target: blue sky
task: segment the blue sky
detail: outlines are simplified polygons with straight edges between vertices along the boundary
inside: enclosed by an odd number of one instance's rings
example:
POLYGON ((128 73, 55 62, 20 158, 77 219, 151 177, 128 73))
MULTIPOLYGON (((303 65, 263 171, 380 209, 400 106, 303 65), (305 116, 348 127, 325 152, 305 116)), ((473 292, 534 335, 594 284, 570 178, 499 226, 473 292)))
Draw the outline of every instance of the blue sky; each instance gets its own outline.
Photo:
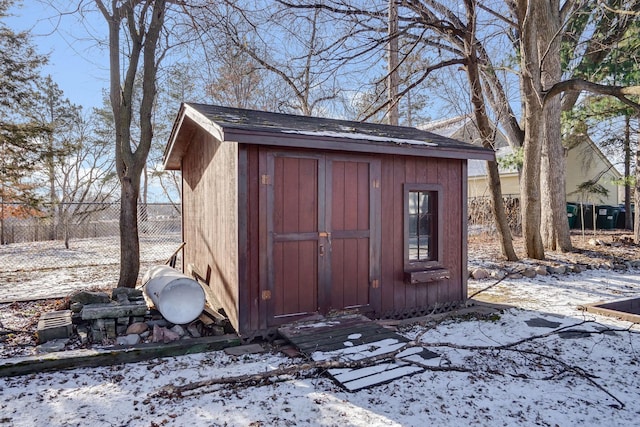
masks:
POLYGON ((105 49, 99 47, 96 38, 106 39, 106 23, 95 13, 83 22, 70 15, 63 16, 46 2, 42 3, 35 0, 25 0, 23 5, 17 4, 9 11, 15 16, 6 19, 6 24, 16 31, 28 30, 32 36, 32 42, 41 54, 50 54, 48 63, 43 70, 43 75, 50 74, 72 103, 83 106, 86 111, 102 105, 102 91, 108 87, 108 56, 105 49))

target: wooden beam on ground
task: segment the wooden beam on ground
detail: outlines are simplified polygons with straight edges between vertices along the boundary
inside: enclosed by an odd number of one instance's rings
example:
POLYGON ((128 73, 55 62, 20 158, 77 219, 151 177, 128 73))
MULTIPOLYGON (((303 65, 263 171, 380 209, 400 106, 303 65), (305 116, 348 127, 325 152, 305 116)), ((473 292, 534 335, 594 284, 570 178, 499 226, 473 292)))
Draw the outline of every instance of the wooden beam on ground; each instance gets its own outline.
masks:
POLYGON ((74 350, 49 353, 33 356, 0 360, 0 377, 16 376, 44 372, 86 367, 96 367, 138 362, 163 357, 168 357, 222 350, 228 347, 240 345, 240 338, 235 335, 225 335, 221 336, 203 337, 176 341, 169 343, 145 343, 134 346, 115 346, 107 349, 93 350, 74 350))

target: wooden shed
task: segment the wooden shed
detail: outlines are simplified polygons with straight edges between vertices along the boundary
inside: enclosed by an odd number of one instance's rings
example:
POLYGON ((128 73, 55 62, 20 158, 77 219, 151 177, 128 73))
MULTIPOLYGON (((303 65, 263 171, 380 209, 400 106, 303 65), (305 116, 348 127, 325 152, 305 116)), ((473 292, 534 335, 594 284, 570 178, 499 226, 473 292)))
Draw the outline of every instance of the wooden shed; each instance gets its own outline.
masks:
POLYGON ((268 333, 283 324, 316 314, 353 310, 375 318, 401 318, 425 314, 435 307, 453 307, 467 298, 467 159, 494 159, 493 151, 413 128, 280 114, 198 104, 182 104, 163 157, 166 170, 182 170, 182 203, 184 251, 183 263, 210 277, 205 290, 224 310, 237 332, 244 337, 268 333))

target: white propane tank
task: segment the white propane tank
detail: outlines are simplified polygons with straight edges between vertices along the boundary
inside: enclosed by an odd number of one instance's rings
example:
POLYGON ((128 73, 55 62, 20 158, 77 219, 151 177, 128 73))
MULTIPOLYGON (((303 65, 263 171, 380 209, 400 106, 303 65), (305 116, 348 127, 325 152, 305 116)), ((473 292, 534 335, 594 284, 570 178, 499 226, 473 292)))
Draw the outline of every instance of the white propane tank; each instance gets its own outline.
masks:
POLYGON ((199 283, 171 267, 166 265, 157 265, 151 267, 145 274, 142 281, 143 285, 144 295, 148 305, 156 308, 167 321, 176 324, 186 324, 196 319, 203 311, 205 304, 205 295, 204 291, 199 283))

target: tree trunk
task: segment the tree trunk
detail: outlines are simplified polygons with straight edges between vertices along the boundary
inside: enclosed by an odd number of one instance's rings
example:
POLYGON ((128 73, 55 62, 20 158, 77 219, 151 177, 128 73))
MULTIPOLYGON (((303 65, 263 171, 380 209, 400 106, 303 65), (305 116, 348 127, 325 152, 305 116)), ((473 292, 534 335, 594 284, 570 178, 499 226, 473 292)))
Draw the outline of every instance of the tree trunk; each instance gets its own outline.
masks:
POLYGON ((159 58, 156 54, 160 33, 164 25, 166 2, 162 0, 144 2, 139 11, 140 16, 136 15, 137 2, 111 2, 111 12, 101 0, 95 0, 109 27, 110 93, 110 99, 115 123, 116 135, 115 141, 116 167, 121 187, 120 232, 121 256, 120 274, 118 287, 135 287, 139 270, 139 250, 137 206, 140 189, 140 180, 151 145, 153 134, 152 120, 153 106, 157 91, 156 84, 159 58), (142 72, 142 91, 139 109, 140 138, 137 147, 133 147, 131 139, 132 112, 136 74, 142 72), (128 37, 129 52, 124 79, 121 78, 120 48, 120 31, 123 23, 128 37), (141 56, 143 65, 139 69, 141 56))
MULTIPOLYGON (((635 181, 634 202, 635 206, 634 227, 634 241, 636 244, 640 244, 640 145, 639 143, 636 152, 636 164, 635 181)), ((638 116, 640 120, 640 113, 638 116)))
MULTIPOLYGON (((467 3, 467 16, 470 28, 465 37, 465 54, 467 61, 466 69, 471 91, 471 100, 483 147, 488 148, 493 148, 492 137, 493 133, 486 112, 480 77, 477 52, 474 46, 475 34, 475 1, 467 3)), ((510 262, 518 259, 513 246, 511 233, 505 212, 498 166, 495 161, 489 161, 487 165, 489 180, 489 187, 492 203, 492 211, 501 246, 502 253, 510 262)))
POLYGON ((544 248, 540 232, 541 216, 540 177, 542 139, 544 135, 544 118, 543 114, 541 76, 539 48, 543 48, 539 42, 540 36, 538 30, 543 30, 545 15, 540 9, 544 8, 541 2, 531 2, 527 0, 519 0, 517 7, 518 22, 520 30, 521 72, 523 100, 525 137, 523 147, 524 157, 521 178, 521 204, 523 235, 527 257, 535 259, 544 259, 544 248))
MULTIPOLYGON (((561 126, 561 100, 558 96, 547 102, 544 109, 544 139, 542 145, 541 174, 541 228, 542 240, 545 248, 565 252, 573 250, 566 211, 566 184, 565 180, 566 162, 562 143, 561 126)), ((543 9, 546 18, 544 31, 540 31, 538 43, 541 61, 541 84, 543 89, 548 89, 560 81, 562 74, 560 55, 560 39, 559 34, 561 25, 560 18, 559 5, 552 1, 549 7, 543 9)))
POLYGON ((140 258, 138 225, 137 214, 137 204, 139 189, 139 182, 136 182, 128 177, 123 177, 121 181, 120 225, 120 242, 121 246, 120 257, 120 273, 118 287, 135 287, 140 267, 140 258))
POLYGON ((389 39, 388 46, 388 71, 387 84, 388 100, 389 104, 387 113, 388 117, 388 124, 396 126, 399 124, 398 91, 398 16, 396 0, 389 0, 388 9, 388 35, 389 39))
POLYGON ((542 208, 541 223, 541 231, 543 243, 546 249, 567 252, 573 250, 570 236, 569 225, 566 212, 566 195, 565 182, 566 161, 561 139, 561 125, 560 121, 561 107, 560 97, 556 97, 545 105, 545 137, 542 149, 541 168, 541 187, 542 191, 541 204, 542 208))
POLYGON ((625 208, 625 222, 624 227, 628 230, 633 230, 633 222, 631 206, 631 186, 630 182, 631 168, 631 156, 630 133, 630 115, 625 115, 625 128, 624 151, 625 156, 624 159, 624 186, 625 208))

